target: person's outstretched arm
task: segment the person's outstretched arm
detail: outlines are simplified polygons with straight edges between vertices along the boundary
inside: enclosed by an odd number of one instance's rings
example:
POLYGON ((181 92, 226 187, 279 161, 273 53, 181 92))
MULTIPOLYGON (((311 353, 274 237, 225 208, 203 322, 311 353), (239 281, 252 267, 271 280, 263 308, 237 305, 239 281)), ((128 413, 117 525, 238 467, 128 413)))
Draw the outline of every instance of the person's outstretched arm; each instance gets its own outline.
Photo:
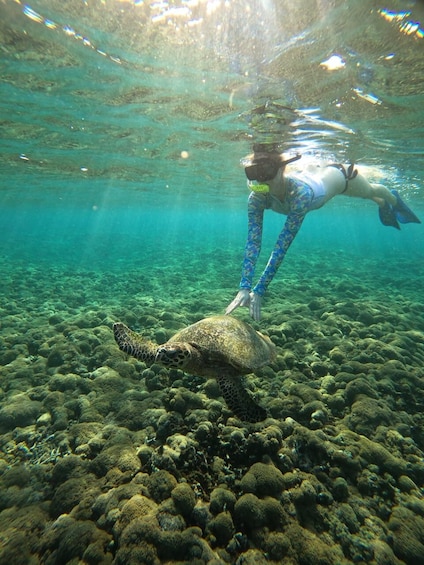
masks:
POLYGON ((283 229, 278 239, 273 251, 263 272, 257 284, 250 293, 249 310, 251 316, 255 321, 259 321, 261 317, 262 298, 268 286, 277 272, 285 256, 287 251, 293 240, 299 230, 305 216, 305 214, 297 214, 291 213, 287 218, 283 229))
POLYGON ((263 222, 263 217, 265 206, 265 199, 252 192, 249 197, 248 202, 248 234, 245 248, 241 280, 239 287, 239 291, 234 299, 228 306, 225 313, 229 314, 238 307, 250 307, 250 292, 257 262, 261 249, 263 222))
POLYGON ((257 284, 253 289, 253 292, 261 297, 265 294, 266 290, 276 274, 290 246, 298 232, 302 224, 306 214, 303 212, 291 212, 288 216, 265 268, 257 284))

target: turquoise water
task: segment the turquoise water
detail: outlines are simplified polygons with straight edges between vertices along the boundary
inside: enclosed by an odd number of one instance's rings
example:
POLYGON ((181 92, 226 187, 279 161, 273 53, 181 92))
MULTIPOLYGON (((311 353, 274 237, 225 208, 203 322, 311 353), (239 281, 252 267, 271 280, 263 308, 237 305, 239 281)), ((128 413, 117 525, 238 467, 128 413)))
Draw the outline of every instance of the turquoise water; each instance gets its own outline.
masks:
MULTIPOLYGON (((252 141, 277 140, 286 148, 301 149, 304 162, 354 159, 369 168, 369 176, 399 190, 419 216, 422 211, 422 144, 421 33, 409 24, 419 20, 421 4, 414 4, 412 12, 401 11, 388 14, 376 3, 372 9, 357 2, 320 7, 318 21, 294 8, 279 22, 278 16, 285 6, 252 4, 251 11, 236 2, 224 8, 226 18, 215 35, 211 31, 221 15, 214 3, 172 5, 121 3, 38 3, 33 5, 5 2, 3 10, 1 195, 2 251, 9 261, 21 260, 56 264, 95 262, 97 268, 107 270, 122 262, 141 264, 144 252, 157 249, 156 266, 163 266, 168 248, 191 248, 194 255, 218 247, 241 252, 245 230, 246 187, 239 159, 250 151, 252 141), (275 104, 290 105, 298 114, 272 111, 270 116, 258 118, 253 109, 270 100, 275 104), (344 21, 346 13, 371 27, 366 40, 361 42, 362 27, 352 30, 344 21), (345 65, 339 70, 325 71, 322 65, 333 53, 341 57, 345 65), (230 23, 241 19, 245 22, 237 32, 230 23), (332 29, 332 44, 324 37, 327 29, 332 29), (261 8, 257 23, 250 12, 261 8), (130 247, 124 244, 126 236, 132 239, 130 247)), ((340 248, 347 241, 344 251, 390 257, 423 252, 422 228, 413 224, 396 234, 380 225, 373 204, 341 198, 309 217, 286 263, 292 260, 297 250, 340 248)), ((267 221, 274 228, 263 249, 268 250, 284 218, 271 216, 267 221)), ((236 289, 239 265, 227 266, 233 274, 236 289)))
MULTIPOLYGON (((244 308, 234 314, 270 337, 277 347, 277 359, 246 378, 246 385, 271 417, 261 423, 250 425, 233 418, 214 380, 146 364, 121 353, 113 340, 112 323, 118 319, 160 344, 178 330, 202 318, 222 313, 237 292, 246 234, 247 187, 240 162, 254 142, 277 141, 285 152, 300 151, 300 168, 312 162, 356 162, 370 179, 394 189, 424 221, 424 57, 424 4, 420 2, 277 0, 73 1, 41 0, 30 4, 7 0, 0 4, 1 71, 0 126, 0 563, 88 564, 237 563, 415 565, 423 563, 424 435, 423 431, 424 383, 423 224, 402 225, 401 231, 381 225, 373 202, 339 197, 306 218, 264 300, 262 322, 254 324, 244 308)), ((258 272, 264 266, 285 218, 268 211, 258 272)))

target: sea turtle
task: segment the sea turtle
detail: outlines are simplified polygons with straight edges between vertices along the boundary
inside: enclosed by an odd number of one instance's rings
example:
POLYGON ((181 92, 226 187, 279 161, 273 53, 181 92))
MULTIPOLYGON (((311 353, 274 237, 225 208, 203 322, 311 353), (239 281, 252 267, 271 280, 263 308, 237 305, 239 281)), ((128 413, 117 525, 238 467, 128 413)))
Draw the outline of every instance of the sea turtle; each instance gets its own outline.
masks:
POLYGON ((223 315, 205 318, 179 331, 165 343, 161 345, 148 341, 122 323, 115 323, 113 327, 115 339, 120 349, 144 362, 149 366, 156 363, 168 368, 178 368, 197 375, 216 378, 223 396, 230 409, 243 421, 256 422, 266 419, 266 411, 254 401, 242 384, 240 375, 251 373, 261 367, 270 363, 275 357, 275 346, 268 337, 254 330, 252 326, 232 316, 223 315))

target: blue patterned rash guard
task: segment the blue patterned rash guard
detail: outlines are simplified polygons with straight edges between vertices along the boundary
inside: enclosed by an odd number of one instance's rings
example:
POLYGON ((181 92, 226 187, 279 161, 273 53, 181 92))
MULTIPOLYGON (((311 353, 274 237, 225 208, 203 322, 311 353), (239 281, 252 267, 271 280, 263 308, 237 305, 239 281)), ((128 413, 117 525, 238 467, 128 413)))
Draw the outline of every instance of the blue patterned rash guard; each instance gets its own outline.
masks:
POLYGON ((262 240, 263 218, 265 209, 271 209, 279 213, 286 214, 287 218, 264 270, 258 282, 252 291, 259 295, 263 296, 281 264, 287 251, 299 230, 306 214, 310 211, 320 207, 326 202, 326 193, 322 182, 303 173, 301 178, 294 175, 285 176, 286 195, 284 203, 269 193, 259 193, 251 192, 248 201, 248 236, 246 244, 240 285, 240 289, 251 290, 257 261, 260 253, 262 240))

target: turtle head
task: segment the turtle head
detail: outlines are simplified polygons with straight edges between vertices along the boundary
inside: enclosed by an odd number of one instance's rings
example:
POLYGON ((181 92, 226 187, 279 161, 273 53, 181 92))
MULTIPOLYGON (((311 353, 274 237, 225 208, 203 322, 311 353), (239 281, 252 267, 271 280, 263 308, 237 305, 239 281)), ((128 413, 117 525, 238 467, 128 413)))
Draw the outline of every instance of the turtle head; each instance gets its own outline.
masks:
POLYGON ((156 353, 155 362, 169 368, 178 368, 183 369, 187 367, 192 361, 198 357, 199 353, 193 346, 188 343, 170 343, 168 342, 158 347, 156 353))

